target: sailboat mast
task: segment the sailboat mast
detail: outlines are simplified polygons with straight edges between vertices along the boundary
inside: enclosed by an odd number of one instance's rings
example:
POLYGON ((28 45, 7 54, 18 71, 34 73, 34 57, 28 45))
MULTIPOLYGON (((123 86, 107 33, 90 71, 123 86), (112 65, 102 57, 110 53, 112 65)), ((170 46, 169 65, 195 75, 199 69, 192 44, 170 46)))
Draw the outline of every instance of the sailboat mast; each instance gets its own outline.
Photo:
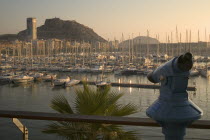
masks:
POLYGON ((166 46, 165 53, 168 54, 168 36, 166 32, 166 41, 165 46, 166 44, 165 48, 166 46))
POLYGON ((187 51, 188 45, 188 30, 186 30, 186 35, 185 48, 185 53, 187 51))
POLYGON ((157 50, 156 54, 157 58, 157 65, 159 62, 159 46, 160 48, 159 43, 159 33, 158 35, 157 33, 156 38, 158 41, 157 46, 157 50))
POLYGON ((191 31, 190 29, 189 38, 189 52, 193 53, 192 52, 191 43, 191 31))
POLYGON ((133 64, 134 54, 134 46, 133 33, 132 34, 132 39, 131 44, 132 42, 131 47, 131 51, 132 49, 131 54, 131 61, 133 64))
POLYGON ((171 31, 171 38, 170 42, 171 50, 171 55, 173 58, 174 54, 173 41, 173 33, 171 31))
POLYGON ((123 69, 125 66, 125 58, 126 54, 125 47, 124 36, 122 32, 122 44, 121 42, 122 50, 122 57, 123 69))
POLYGON ((149 47, 149 31, 147 29, 147 57, 149 57, 149 50, 150 52, 149 47))
POLYGON ((84 66, 84 65, 85 61, 84 63, 85 58, 84 60, 85 54, 85 46, 84 39, 81 47, 82 47, 83 60, 83 62, 82 66, 84 66))
POLYGON ((76 67, 76 61, 77 49, 77 42, 75 41, 74 47, 74 51, 75 59, 74 57, 75 65, 76 67))
POLYGON ((182 36, 180 32, 180 50, 179 54, 181 54, 182 50, 182 36))
POLYGON ((208 46, 207 42, 207 38, 206 27, 205 29, 205 36, 206 48, 205 52, 206 54, 205 55, 207 56, 207 44, 208 46))
POLYGON ((198 48, 200 53, 200 57, 202 55, 201 51, 200 42, 200 37, 199 33, 200 34, 198 29, 198 48))
POLYGON ((141 37, 139 32, 139 48, 138 46, 139 50, 138 48, 139 57, 141 58, 141 37))
POLYGON ((208 43, 208 47, 209 47, 210 39, 210 33, 209 35, 208 43))
POLYGON ((170 38, 168 34, 167 38, 168 46, 168 52, 167 54, 169 57, 170 53, 169 55, 170 51, 170 38))
POLYGON ((129 36, 129 64, 131 61, 131 55, 130 44, 131 40, 130 39, 130 34, 129 36))
POLYGON ((177 46, 176 44, 177 50, 176 48, 177 54, 175 55, 179 55, 179 51, 180 43, 179 42, 178 29, 176 25, 176 38, 177 46))
POLYGON ((33 67, 33 47, 32 49, 33 44, 31 40, 31 45, 30 46, 31 52, 30 50, 31 54, 31 70, 33 67))

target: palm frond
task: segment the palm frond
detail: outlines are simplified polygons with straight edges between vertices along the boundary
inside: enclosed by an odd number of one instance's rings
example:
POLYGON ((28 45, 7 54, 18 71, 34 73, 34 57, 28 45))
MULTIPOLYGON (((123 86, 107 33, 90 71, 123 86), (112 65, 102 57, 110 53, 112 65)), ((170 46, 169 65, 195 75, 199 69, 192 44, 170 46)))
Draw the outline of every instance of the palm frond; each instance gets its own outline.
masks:
POLYGON ((130 103, 129 103, 125 105, 117 105, 114 109, 113 113, 110 115, 115 116, 125 116, 133 114, 139 112, 137 110, 137 106, 134 105, 130 103))
POLYGON ((56 134, 56 135, 64 137, 68 139, 75 140, 83 140, 87 139, 91 134, 92 136, 92 133, 89 128, 90 128, 89 124, 87 123, 78 123, 62 122, 56 122, 58 123, 54 123, 49 125, 42 131, 43 133, 52 134, 56 134))
POLYGON ((120 140, 136 140, 137 138, 135 135, 137 134, 133 131, 125 131, 121 130, 123 131, 118 131, 117 134, 117 139, 120 140))
MULTIPOLYGON (((90 86, 83 82, 83 89, 79 88, 75 89, 76 97, 74 103, 74 107, 75 111, 74 113, 66 98, 61 95, 54 98, 51 103, 51 107, 55 110, 61 113, 71 114, 76 113, 76 114, 89 115, 113 116, 125 116, 130 115, 137 112, 137 108, 134 104, 129 104, 123 105, 118 103, 118 101, 124 94, 111 91, 108 87, 102 90, 96 90, 90 86)), ((54 134, 73 140, 94 140, 92 139, 101 140, 135 140, 135 134, 131 131, 123 131, 122 127, 118 125, 109 124, 87 123, 82 123, 62 122, 58 122, 47 126, 43 131, 45 133, 54 134)))
POLYGON ((52 108, 58 112, 60 113, 67 114, 72 114, 74 113, 68 102, 64 96, 63 95, 59 95, 59 96, 54 97, 51 102, 51 106, 50 104, 51 108, 52 108))

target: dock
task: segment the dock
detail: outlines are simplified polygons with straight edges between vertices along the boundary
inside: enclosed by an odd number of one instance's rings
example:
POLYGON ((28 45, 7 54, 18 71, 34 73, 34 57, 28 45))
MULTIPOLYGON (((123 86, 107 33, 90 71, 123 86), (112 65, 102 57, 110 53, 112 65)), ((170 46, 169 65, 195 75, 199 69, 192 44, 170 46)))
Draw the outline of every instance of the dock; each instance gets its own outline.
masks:
MULTIPOLYGON (((114 87, 126 87, 139 88, 154 89, 159 89, 160 87, 160 85, 158 84, 146 84, 132 83, 111 83, 111 86, 114 87)), ((187 88, 187 91, 196 91, 196 87, 192 86, 191 86, 187 88)), ((91 81, 86 81, 87 84, 91 85, 95 85, 95 82, 91 81)), ((82 82, 79 83, 82 84, 82 82)))

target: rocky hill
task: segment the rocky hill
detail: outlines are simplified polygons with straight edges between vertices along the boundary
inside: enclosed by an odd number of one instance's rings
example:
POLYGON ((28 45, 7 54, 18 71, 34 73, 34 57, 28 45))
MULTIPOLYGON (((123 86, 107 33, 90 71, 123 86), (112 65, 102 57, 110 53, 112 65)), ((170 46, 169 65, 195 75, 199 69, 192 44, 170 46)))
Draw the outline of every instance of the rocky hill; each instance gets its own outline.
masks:
POLYGON ((0 35, 0 42, 1 40, 8 41, 12 41, 17 39, 17 35, 15 34, 3 34, 5 35, 0 35))
MULTIPOLYGON (((157 39, 145 36, 137 36, 139 37, 135 37, 133 40, 133 43, 136 44, 156 44, 160 43, 157 39)), ((129 42, 129 40, 126 40, 122 42, 121 45, 123 44, 127 46, 128 46, 129 42)))
MULTIPOLYGON (((59 19, 60 18, 54 18, 52 19, 46 19, 45 24, 37 28, 37 35, 38 39, 50 39, 54 38, 61 39, 66 39, 70 40, 95 42, 96 41, 105 42, 106 40, 101 37, 94 32, 93 29, 90 28, 75 21, 73 21, 67 20, 67 21, 59 19)), ((21 40, 25 40, 26 38, 26 30, 23 30, 17 34, 17 39, 21 40)), ((6 38, 5 35, 4 38, 6 38)), ((0 38, 1 40, 1 36, 0 38)))

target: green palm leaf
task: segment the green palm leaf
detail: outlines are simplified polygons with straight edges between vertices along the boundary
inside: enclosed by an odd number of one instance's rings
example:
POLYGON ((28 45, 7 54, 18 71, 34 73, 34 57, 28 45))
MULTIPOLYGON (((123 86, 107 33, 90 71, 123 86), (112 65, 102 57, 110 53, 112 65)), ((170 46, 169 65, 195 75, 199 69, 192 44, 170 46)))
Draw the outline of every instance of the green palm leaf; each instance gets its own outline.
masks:
POLYGON ((59 136, 64 137, 68 139, 75 140, 84 140, 89 136, 87 135, 91 135, 91 131, 88 128, 90 127, 86 124, 82 123, 74 123, 62 122, 58 122, 56 123, 55 123, 48 125, 49 126, 42 131, 42 132, 50 134, 57 134, 59 136))
MULTIPOLYGON (((67 100, 64 96, 56 96, 52 101, 50 106, 55 110, 60 113, 70 114, 77 113, 75 114, 90 115, 113 116, 125 116, 130 115, 137 112, 137 108, 134 104, 129 104, 123 105, 118 103, 118 101, 123 95, 122 93, 118 93, 110 90, 110 88, 106 88, 102 90, 95 89, 91 87, 84 83, 83 84, 84 89, 76 89, 76 98, 74 102, 74 107, 75 113, 72 109, 67 100)), ((136 140, 135 133, 131 131, 125 131, 118 125, 109 124, 87 123, 83 123, 61 122, 57 122, 47 126, 43 131, 45 133, 56 134, 67 139, 76 140, 136 140)))
POLYGON ((52 99, 54 100, 51 101, 51 105, 50 105, 52 109, 53 109, 60 113, 67 114, 73 114, 74 113, 65 97, 61 95, 58 96, 52 99))

